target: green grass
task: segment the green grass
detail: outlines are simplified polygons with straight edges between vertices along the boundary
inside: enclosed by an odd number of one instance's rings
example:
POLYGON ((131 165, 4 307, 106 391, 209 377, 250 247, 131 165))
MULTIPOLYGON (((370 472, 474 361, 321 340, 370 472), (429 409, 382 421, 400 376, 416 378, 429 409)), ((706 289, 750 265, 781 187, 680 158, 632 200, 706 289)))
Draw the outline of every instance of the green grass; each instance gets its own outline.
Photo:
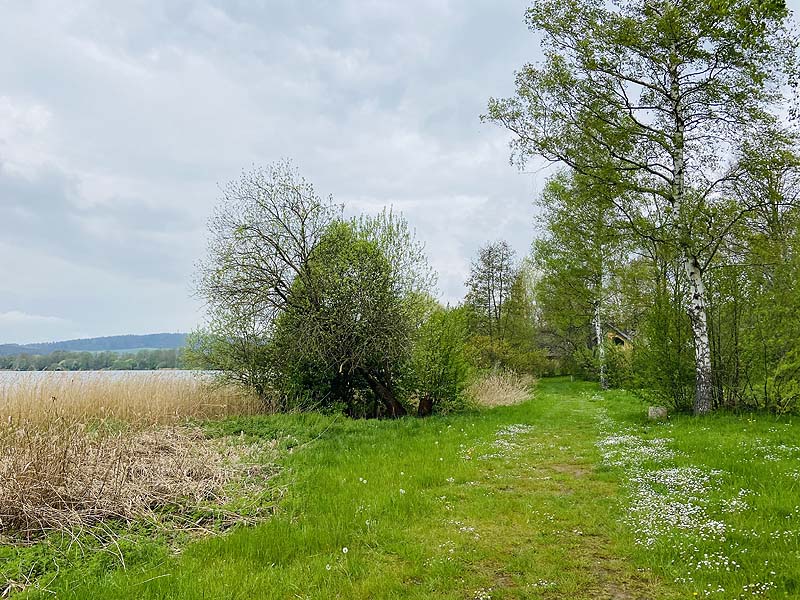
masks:
MULTIPOLYGON (((665 424, 646 424, 638 405, 624 392, 608 392, 604 402, 618 429, 627 426, 628 432, 644 440, 663 438, 675 456, 645 463, 639 471, 656 472, 660 469, 670 469, 674 473, 692 473, 710 478, 703 493, 693 487, 670 494, 663 486, 654 488, 661 498, 683 503, 688 500, 703 511, 694 523, 706 521, 721 524, 721 534, 701 535, 696 528, 671 528, 650 546, 640 546, 633 556, 637 561, 649 563, 668 578, 686 582, 686 587, 702 597, 733 598, 763 597, 778 598, 800 598, 800 430, 792 417, 746 414, 737 415, 722 413, 700 418, 678 414, 665 424)), ((633 485, 633 500, 638 496, 633 485)))
MULTIPOLYGON (((800 518, 796 446, 800 445, 796 426, 767 417, 714 416, 705 420, 679 416, 664 426, 646 423, 644 406, 627 392, 598 393, 594 385, 549 379, 540 383, 533 400, 517 406, 423 420, 359 421, 314 414, 235 419, 207 425, 210 436, 281 437, 284 446, 283 473, 274 483, 287 489, 274 516, 262 525, 241 528, 222 536, 169 544, 158 540, 126 549, 126 569, 110 568, 112 560, 95 560, 62 568, 54 578, 40 578, 60 598, 394 598, 413 599, 690 598, 723 587, 717 598, 738 598, 744 585, 769 579, 774 585, 766 597, 796 597, 800 558, 796 532, 800 518), (637 487, 631 478, 667 467, 691 467, 716 471, 704 515, 726 522, 726 542, 700 541, 691 530, 666 529, 650 547, 639 546, 636 516, 637 487), (621 431, 647 448, 647 440, 667 438, 661 446, 676 453, 652 456, 635 467, 601 454, 620 447, 597 442, 621 431), (739 569, 694 569, 688 546, 710 554, 723 549, 743 566, 739 569), (742 488, 753 492, 742 496, 748 507, 728 503, 742 488), (782 454, 777 460, 758 459, 771 449, 782 454), (754 532, 782 532, 780 541, 754 532), (670 549, 676 543, 684 549, 682 554, 670 549)), ((30 590, 25 597, 50 598, 52 593, 30 590)))

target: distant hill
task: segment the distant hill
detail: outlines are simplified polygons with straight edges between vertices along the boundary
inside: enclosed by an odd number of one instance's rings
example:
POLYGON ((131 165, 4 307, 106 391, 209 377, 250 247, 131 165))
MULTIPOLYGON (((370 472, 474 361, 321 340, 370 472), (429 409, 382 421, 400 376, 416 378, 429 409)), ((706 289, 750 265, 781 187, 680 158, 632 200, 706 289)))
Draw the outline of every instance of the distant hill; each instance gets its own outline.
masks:
POLYGON ((150 349, 171 349, 183 347, 186 341, 187 333, 158 333, 142 335, 123 335, 71 340, 45 343, 19 345, 15 344, 0 344, 0 355, 4 356, 21 354, 25 353, 30 354, 46 355, 56 351, 91 352, 109 351, 114 352, 122 352, 145 348, 150 349))

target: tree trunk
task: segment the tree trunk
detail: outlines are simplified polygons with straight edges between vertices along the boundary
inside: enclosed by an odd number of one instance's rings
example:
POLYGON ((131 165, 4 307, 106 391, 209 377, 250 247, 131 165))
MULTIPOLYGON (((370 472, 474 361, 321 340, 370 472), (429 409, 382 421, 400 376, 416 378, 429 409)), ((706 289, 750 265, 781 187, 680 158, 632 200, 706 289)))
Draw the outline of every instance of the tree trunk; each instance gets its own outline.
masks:
MULTIPOLYGON (((677 64, 670 68, 671 82, 671 92, 675 122, 674 147, 672 154, 674 176, 672 194, 673 209, 678 220, 676 231, 679 235, 684 255, 684 265, 689 281, 689 294, 687 310, 690 319, 694 342, 696 377, 695 396, 693 409, 695 415, 703 415, 711 412, 713 405, 713 385, 711 355, 706 309, 706 292, 703 280, 703 273, 697 260, 690 252, 687 243, 693 238, 690 223, 685 214, 686 188, 685 172, 686 168, 685 153, 685 129, 686 125, 681 100, 680 77, 677 64)), ((678 55, 674 44, 672 50, 674 56, 678 55)))
POLYGON ((601 389, 605 390, 608 389, 608 384, 606 376, 605 353, 605 347, 602 333, 601 310, 601 304, 599 300, 595 301, 594 320, 593 318, 594 323, 596 342, 598 351, 599 373, 599 380, 601 389))
POLYGON ((696 376, 695 398, 693 409, 695 415, 703 415, 711 412, 713 405, 713 382, 711 356, 706 309, 706 292, 702 272, 695 259, 686 257, 685 262, 685 268, 689 281, 688 311, 694 340, 696 376))
POLYGON ((382 382, 372 373, 364 368, 361 373, 373 392, 385 407, 388 416, 393 418, 407 415, 405 407, 398 401, 393 391, 386 385, 382 382))
POLYGON ((426 394, 420 398, 418 409, 418 413, 417 413, 419 417, 424 417, 428 416, 432 414, 433 404, 433 398, 430 394, 426 394))

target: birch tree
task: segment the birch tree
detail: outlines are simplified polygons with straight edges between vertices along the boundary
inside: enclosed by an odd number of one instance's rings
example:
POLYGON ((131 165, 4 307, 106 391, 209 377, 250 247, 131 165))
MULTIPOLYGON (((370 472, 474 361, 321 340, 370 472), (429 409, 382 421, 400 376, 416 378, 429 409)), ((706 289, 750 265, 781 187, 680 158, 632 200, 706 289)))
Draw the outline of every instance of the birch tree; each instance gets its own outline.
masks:
MULTIPOLYGON (((605 339, 606 320, 608 316, 609 284, 625 243, 615 225, 615 208, 606 194, 606 188, 583 176, 565 171, 549 180, 538 202, 543 211, 541 218, 543 229, 542 235, 534 244, 534 259, 543 279, 540 284, 542 306, 559 305, 555 310, 578 326, 581 331, 590 326, 595 348, 599 380, 602 388, 608 388, 606 372, 605 339), (564 310, 563 297, 570 296, 570 309, 564 310)), ((582 350, 575 346, 574 351, 582 350)))
POLYGON ((633 232, 644 239, 675 247, 682 257, 688 292, 684 302, 693 330, 696 378, 694 412, 701 415, 713 409, 713 381, 706 309, 706 271, 732 227, 753 207, 731 205, 721 190, 740 175, 739 163, 733 159, 748 139, 758 138, 765 130, 779 128, 775 110, 784 101, 783 92, 796 74, 796 41, 788 31, 790 14, 784 2, 759 0, 616 0, 538 0, 527 12, 528 27, 542 36, 546 59, 540 65, 526 65, 517 75, 515 97, 490 100, 487 117, 514 132, 513 157, 521 164, 534 155, 562 163, 614 189, 615 205, 633 232))

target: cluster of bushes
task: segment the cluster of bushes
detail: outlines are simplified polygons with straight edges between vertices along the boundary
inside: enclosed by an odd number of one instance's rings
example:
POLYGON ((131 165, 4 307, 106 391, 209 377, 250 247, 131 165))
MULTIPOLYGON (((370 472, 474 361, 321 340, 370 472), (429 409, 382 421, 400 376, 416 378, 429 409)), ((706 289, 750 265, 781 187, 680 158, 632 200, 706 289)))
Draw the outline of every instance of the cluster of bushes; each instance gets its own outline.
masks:
POLYGON ((206 326, 190 335, 185 350, 187 365, 215 371, 222 381, 252 389, 272 411, 305 408, 341 411, 352 417, 394 417, 414 413, 420 416, 461 409, 470 403, 469 384, 489 372, 539 373, 547 359, 535 343, 530 265, 518 264, 505 241, 483 247, 474 263, 465 301, 458 307, 442 306, 433 295, 435 276, 420 244, 404 218, 390 211, 350 218, 329 198, 321 198, 288 162, 248 172, 224 189, 222 201, 211 221, 208 254, 199 271, 197 291, 206 300, 209 317, 206 326))
POLYGON ((345 218, 341 207, 315 193, 314 189, 289 163, 283 163, 249 172, 225 189, 222 203, 211 220, 209 251, 198 276, 198 291, 207 302, 209 319, 204 328, 190 335, 185 352, 188 364, 218 371, 220 379, 253 389, 270 409, 283 410, 306 407, 343 411, 352 417, 401 416, 413 411, 422 416, 463 406, 472 368, 467 349, 468 327, 464 310, 441 306, 432 296, 434 277, 420 245, 404 218, 386 211, 378 215, 345 218))

